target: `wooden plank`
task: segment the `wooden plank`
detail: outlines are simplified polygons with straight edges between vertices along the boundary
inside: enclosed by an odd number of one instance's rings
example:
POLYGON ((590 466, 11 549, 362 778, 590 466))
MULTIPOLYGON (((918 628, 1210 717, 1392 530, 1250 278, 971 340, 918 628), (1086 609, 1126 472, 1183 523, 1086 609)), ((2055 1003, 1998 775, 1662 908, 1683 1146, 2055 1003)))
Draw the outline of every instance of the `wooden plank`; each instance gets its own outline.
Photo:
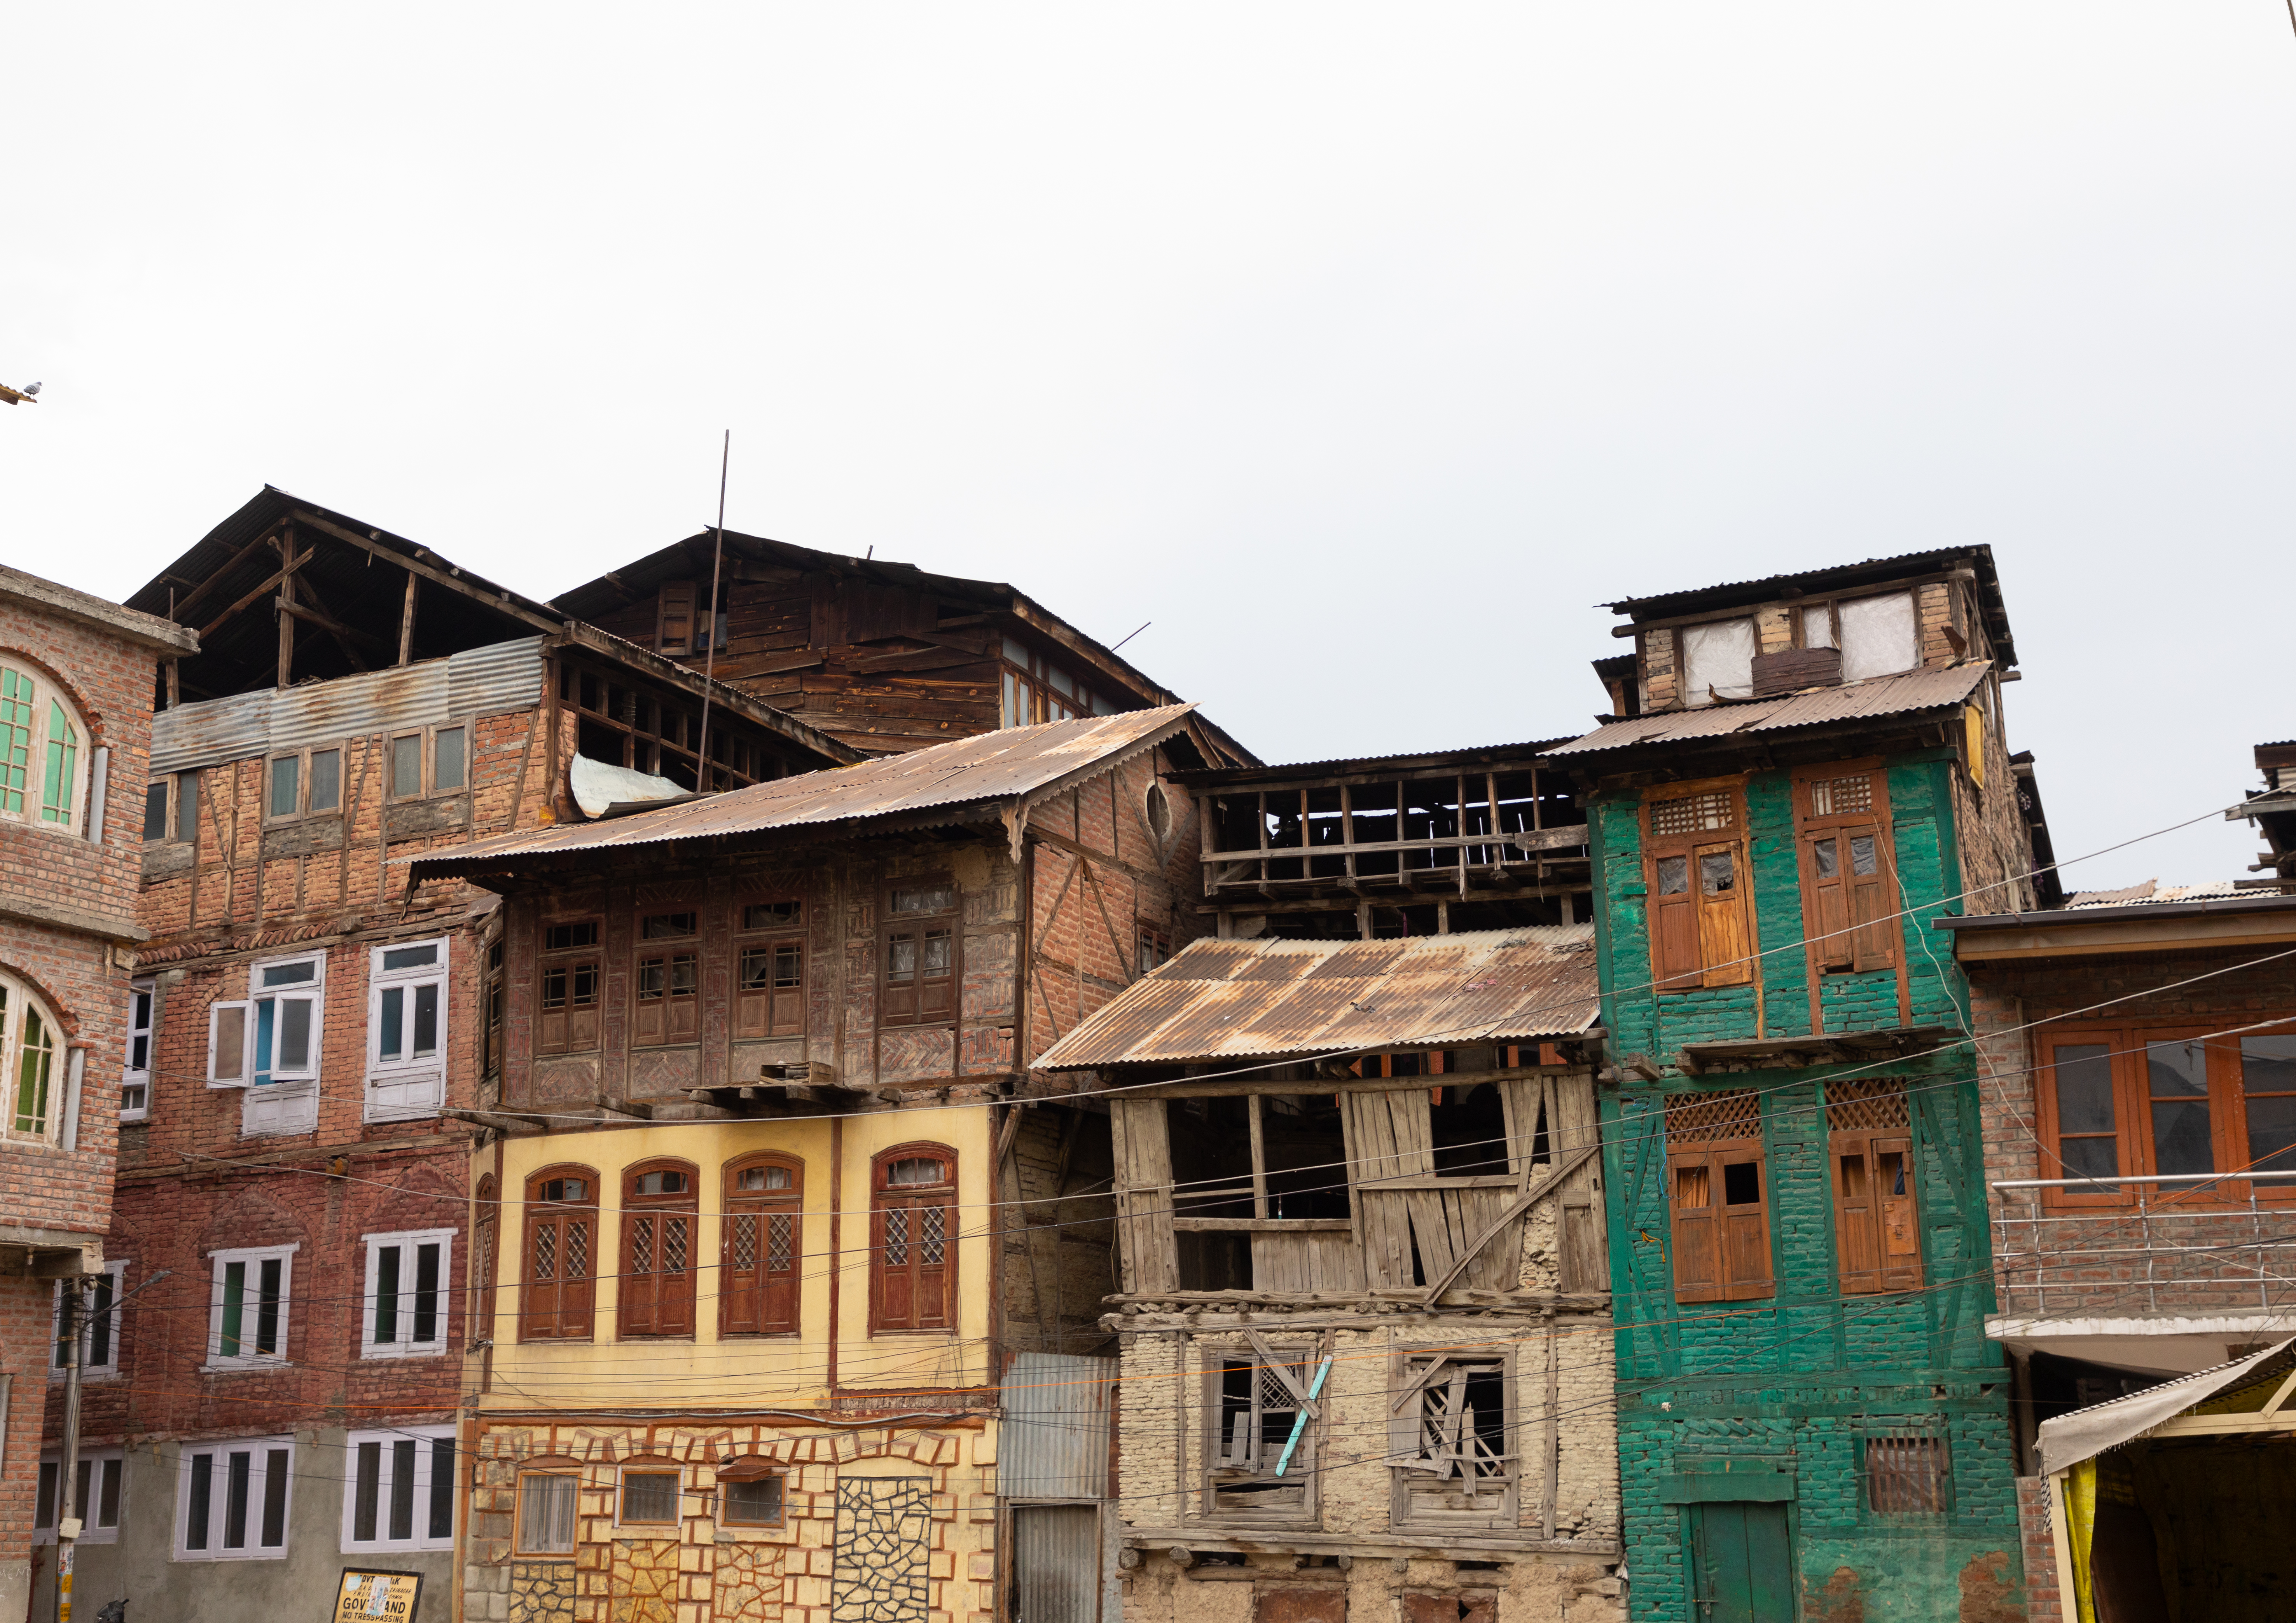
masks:
MULTIPOLYGON (((1204 851, 1199 857, 1203 865, 1245 862, 1257 863, 1265 857, 1280 860, 1308 857, 1357 856, 1456 849, 1467 847, 1505 846, 1521 852, 1523 861, 1532 860, 1538 852, 1570 848, 1588 843, 1587 825, 1566 824, 1541 830, 1521 830, 1493 833, 1434 836, 1411 840, 1257 848, 1204 851)), ((1461 864, 1447 862, 1437 865, 1447 876, 1461 864)), ((1496 859, 1469 865, 1476 866, 1500 865, 1496 859)))
MULTIPOLYGON (((1445 1073, 1431 1077, 1251 1081, 1234 1080, 1193 1082, 1183 1080, 1137 1088, 1135 1096, 1166 1098, 1242 1095, 1250 1094, 1359 1095, 1426 1091, 1432 1086, 1468 1087, 1487 1082, 1547 1076, 1591 1078, 1591 1070, 1586 1065, 1558 1065, 1497 1069, 1473 1072, 1445 1073)), ((1582 1040, 1581 1037, 1565 1037, 1564 1041, 1582 1040)))
POLYGON ((401 568, 549 634, 565 633, 569 624, 534 611, 513 599, 511 594, 466 579, 452 567, 439 567, 422 558, 406 555, 316 514, 298 509, 293 515, 295 523, 323 532, 401 568))
MULTIPOLYGON (((173 604, 168 618, 178 621, 211 592, 231 570, 261 552, 277 537, 286 521, 276 521, 239 549, 221 565, 208 573, 207 578, 173 604)), ((260 596, 262 587, 255 594, 260 596)))
MULTIPOLYGON (((1563 1181, 1590 1161, 1598 1146, 1590 1144, 1555 1162, 1546 1176, 1509 1202, 1470 1248, 1469 1259, 1481 1250, 1508 1222, 1518 1218, 1538 1201, 1562 1187, 1563 1181)), ((1427 1289, 1425 1300, 1431 1305, 1448 1289, 1469 1258, 1464 1258, 1427 1289)))
POLYGON ((199 635, 203 641, 235 616, 275 588, 295 570, 314 555, 315 549, 307 549, 286 566, 266 578, 262 583, 233 603, 231 607, 199 629, 199 635))

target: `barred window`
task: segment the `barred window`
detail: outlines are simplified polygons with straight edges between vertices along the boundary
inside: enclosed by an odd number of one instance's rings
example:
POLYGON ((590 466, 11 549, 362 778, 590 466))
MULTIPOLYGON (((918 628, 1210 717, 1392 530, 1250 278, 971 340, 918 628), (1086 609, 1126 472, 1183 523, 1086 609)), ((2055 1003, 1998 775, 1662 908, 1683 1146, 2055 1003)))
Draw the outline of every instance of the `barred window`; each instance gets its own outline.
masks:
POLYGON ((1878 1515, 1940 1515, 1949 1511, 1949 1474, 1947 1439, 1923 1428, 1868 1436, 1865 1444, 1865 1477, 1867 1508, 1878 1515))

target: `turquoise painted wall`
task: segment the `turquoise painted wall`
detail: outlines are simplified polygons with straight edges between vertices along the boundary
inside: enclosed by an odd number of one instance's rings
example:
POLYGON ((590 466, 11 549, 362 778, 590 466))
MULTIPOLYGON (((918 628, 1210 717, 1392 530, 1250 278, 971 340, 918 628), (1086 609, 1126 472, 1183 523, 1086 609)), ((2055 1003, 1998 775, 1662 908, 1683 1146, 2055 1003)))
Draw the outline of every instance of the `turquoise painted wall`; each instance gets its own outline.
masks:
MULTIPOLYGON (((1807 1617, 1959 1618, 1964 1592, 2016 1596, 2021 1582, 2006 1367, 1982 1327, 1992 1300, 1976 1080, 1970 1052, 1959 1049, 1886 1067, 1811 1067, 1606 1086, 1603 1102, 1617 1341, 1622 1487, 1634 1616, 1654 1620, 1695 1618, 1688 1551, 1694 1511, 1682 1485, 1730 1467, 1790 1472, 1792 1524, 1807 1617), (1775 1297, 1751 1302, 1677 1304, 1674 1299, 1662 1109, 1671 1094, 1760 1089, 1775 1297), (1840 1291, 1823 1094, 1828 1078, 1845 1074, 1906 1078, 1916 1143, 1916 1189, 1926 1289, 1846 1298, 1840 1291), (1943 1515, 1878 1514, 1865 1505, 1860 1439, 1912 1426, 1946 1437, 1953 1480, 1943 1515)), ((1665 1066, 1685 1041, 1752 1039, 1757 1034, 1757 986, 1652 993, 1636 798, 1598 798, 1591 807, 1605 1021, 1616 1057, 1644 1053, 1665 1066)), ((1901 922, 1915 1025, 1963 1026, 1967 991, 1946 947, 1928 941, 1928 919, 1959 889, 1947 759, 1910 757, 1890 765, 1895 860, 1915 915, 1901 922)), ((1809 997, 1788 775, 1767 772, 1748 783, 1749 857, 1758 929, 1760 1032, 1772 1037, 1809 1034, 1809 997)), ((1895 973, 1822 976, 1819 989, 1828 1030, 1888 1029, 1900 1024, 1895 973)))

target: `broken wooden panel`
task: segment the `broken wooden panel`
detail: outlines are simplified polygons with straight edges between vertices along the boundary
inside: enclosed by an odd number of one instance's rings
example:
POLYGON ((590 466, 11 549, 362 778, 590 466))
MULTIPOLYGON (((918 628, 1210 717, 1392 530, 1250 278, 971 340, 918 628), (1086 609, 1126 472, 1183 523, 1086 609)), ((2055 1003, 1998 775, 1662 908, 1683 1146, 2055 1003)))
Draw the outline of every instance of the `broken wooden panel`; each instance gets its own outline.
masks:
POLYGON ((1332 1231, 1298 1233, 1257 1231, 1249 1235, 1251 1268, 1249 1288, 1261 1293, 1362 1291, 1367 1283, 1363 1255, 1350 1230, 1343 1224, 1332 1231))
POLYGON ((1392 1487, 1391 1513, 1398 1526, 1456 1529, 1512 1528, 1516 1524, 1518 1464, 1527 1430, 1516 1422, 1511 1354, 1437 1351, 1401 1355, 1391 1360, 1388 1458, 1392 1487))
POLYGON ((1120 1240, 1121 1282, 1127 1293, 1150 1293, 1178 1290, 1172 1214, 1173 1182, 1165 1119, 1165 1102, 1159 1100, 1119 1099, 1110 1102, 1117 1173, 1116 1193, 1120 1240))
POLYGON ((1301 1342, 1273 1343, 1249 1331, 1250 1347, 1226 1351, 1209 1350, 1204 1373, 1204 1497, 1206 1512, 1228 1519, 1297 1522, 1314 1514, 1319 1436, 1326 1417, 1322 1380, 1328 1375, 1328 1348, 1301 1342))
POLYGON ((1255 1586, 1252 1623, 1347 1623, 1347 1589, 1341 1586, 1255 1586))

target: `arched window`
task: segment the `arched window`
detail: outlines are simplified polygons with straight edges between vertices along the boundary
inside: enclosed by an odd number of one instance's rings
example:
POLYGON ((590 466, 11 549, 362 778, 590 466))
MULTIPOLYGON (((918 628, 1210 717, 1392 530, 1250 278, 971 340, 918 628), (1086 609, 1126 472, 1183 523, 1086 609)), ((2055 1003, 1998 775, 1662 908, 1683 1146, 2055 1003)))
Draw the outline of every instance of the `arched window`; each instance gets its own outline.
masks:
POLYGON ((527 1180, 525 1238, 521 1266, 521 1340, 590 1340, 593 1335, 598 1185, 595 1171, 582 1166, 562 1165, 544 1168, 527 1180))
POLYGON ((945 1145, 920 1143, 900 1145, 879 1153, 873 1162, 872 1284, 872 1331, 947 1331, 955 1326, 957 1219, 955 1153, 945 1145))
POLYGON ((800 1275, 803 1193, 803 1165, 791 1157, 772 1154, 750 1156, 728 1163, 725 1170, 724 1217, 720 1294, 720 1334, 793 1334, 799 1332, 799 1282, 800 1275))
POLYGON ((16 655, 0 654, 0 817, 78 833, 88 752, 86 725, 53 682, 16 655))
POLYGON ((618 1336, 689 1336, 693 1333, 695 1289, 693 1250, 697 1219, 697 1183, 694 1167, 683 1161, 654 1160, 636 1164, 623 1175, 622 1250, 618 1336))
POLYGON ((53 1143, 59 1132, 63 1111, 63 1045, 55 1020, 22 983, 0 976, 0 1137, 53 1143))
POLYGON ((466 1348, 492 1341, 496 1298, 496 1270, 500 1217, 496 1180, 490 1173, 480 1179, 476 1193, 476 1210, 470 1276, 472 1295, 471 1307, 466 1316, 466 1348))

